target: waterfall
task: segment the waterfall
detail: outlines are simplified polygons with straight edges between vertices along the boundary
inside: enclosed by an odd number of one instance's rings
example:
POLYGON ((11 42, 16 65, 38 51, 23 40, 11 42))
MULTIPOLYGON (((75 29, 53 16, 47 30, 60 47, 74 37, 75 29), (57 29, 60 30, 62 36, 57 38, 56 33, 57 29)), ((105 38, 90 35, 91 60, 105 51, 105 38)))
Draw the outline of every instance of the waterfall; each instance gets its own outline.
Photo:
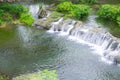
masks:
POLYGON ((32 5, 28 6, 30 12, 35 19, 39 18, 38 17, 37 12, 38 14, 39 9, 39 5, 32 5))
MULTIPOLYGON (((77 21, 69 19, 67 20, 63 20, 63 18, 59 19, 58 21, 54 22, 51 24, 52 26, 48 32, 56 33, 56 32, 60 34, 61 35, 69 35, 69 39, 74 40, 81 43, 82 42, 94 47, 95 50, 96 48, 96 52, 102 56, 102 60, 103 58, 103 57, 108 60, 113 62, 114 60, 115 62, 115 57, 119 55, 120 51, 120 45, 116 39, 108 32, 103 28, 103 25, 98 24, 95 20, 96 17, 98 17, 94 15, 91 15, 88 17, 88 21, 84 22, 86 23, 81 23, 77 21)), ((120 59, 118 62, 120 63, 120 59)))

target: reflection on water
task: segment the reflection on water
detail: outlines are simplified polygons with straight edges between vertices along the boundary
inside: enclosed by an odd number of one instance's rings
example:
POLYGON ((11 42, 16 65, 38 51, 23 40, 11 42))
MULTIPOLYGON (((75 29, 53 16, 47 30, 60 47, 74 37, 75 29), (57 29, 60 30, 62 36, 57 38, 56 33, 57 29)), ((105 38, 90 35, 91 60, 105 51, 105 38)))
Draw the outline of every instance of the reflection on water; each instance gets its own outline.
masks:
POLYGON ((7 74, 11 76, 17 76, 21 74, 34 72, 39 70, 50 69, 56 69, 60 80, 119 80, 120 78, 120 68, 114 65, 110 65, 103 63, 98 60, 98 56, 93 54, 92 51, 89 46, 81 44, 76 43, 72 41, 66 40, 67 36, 63 37, 51 34, 46 33, 44 30, 39 30, 39 29, 21 26, 16 27, 16 28, 8 30, 4 29, 5 30, 0 29, 0 71, 7 74))

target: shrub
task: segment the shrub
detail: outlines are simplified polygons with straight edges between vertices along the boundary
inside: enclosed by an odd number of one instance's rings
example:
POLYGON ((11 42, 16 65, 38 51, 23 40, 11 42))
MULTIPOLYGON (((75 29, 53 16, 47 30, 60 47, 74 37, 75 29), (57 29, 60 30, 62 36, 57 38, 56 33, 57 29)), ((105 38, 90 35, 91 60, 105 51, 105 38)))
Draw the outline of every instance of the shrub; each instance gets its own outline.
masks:
POLYGON ((22 13, 20 17, 20 22, 30 25, 32 24, 34 20, 31 16, 32 15, 28 14, 22 13))
POLYGON ((0 17, 3 17, 1 16, 5 13, 4 12, 1 8, 0 11, 0 17))
POLYGON ((88 4, 94 4, 98 3, 98 0, 56 0, 60 3, 62 2, 71 1, 73 3, 79 4, 77 3, 88 4))
POLYGON ((56 11, 61 12, 67 15, 68 16, 69 14, 69 16, 77 19, 81 19, 88 16, 90 12, 90 10, 89 6, 83 5, 77 5, 70 2, 64 2, 60 4, 59 4, 56 9, 56 11))
POLYGON ((71 11, 71 16, 76 18, 77 19, 82 19, 88 16, 90 12, 90 10, 89 6, 83 5, 76 5, 74 10, 71 11))
POLYGON ((107 19, 112 20, 119 24, 120 24, 120 16, 119 18, 120 14, 120 6, 116 5, 111 5, 105 4, 107 5, 103 5, 99 10, 98 13, 99 17, 107 19))
POLYGON ((117 18, 117 22, 120 26, 120 16, 118 16, 117 18))
POLYGON ((92 4, 95 4, 99 1, 97 0, 79 0, 80 3, 92 4))
POLYGON ((24 6, 20 4, 16 4, 6 3, 0 3, 0 9, 4 11, 5 12, 12 14, 16 17, 16 15, 19 17, 21 13, 26 12, 26 10, 24 6))
POLYGON ((0 18, 0 26, 2 24, 2 20, 0 18))
POLYGON ((56 9, 58 12, 63 12, 67 13, 73 10, 74 8, 74 4, 70 2, 64 2, 60 4, 59 4, 56 9))
POLYGON ((12 19, 12 15, 8 13, 4 13, 2 17, 2 21, 11 21, 12 19))
POLYGON ((32 24, 32 23, 34 20, 29 13, 29 12, 28 8, 20 4, 6 3, 0 3, 0 23, 1 25, 3 21, 4 22, 7 23, 13 20, 19 19, 20 21, 24 23, 29 25, 32 24))

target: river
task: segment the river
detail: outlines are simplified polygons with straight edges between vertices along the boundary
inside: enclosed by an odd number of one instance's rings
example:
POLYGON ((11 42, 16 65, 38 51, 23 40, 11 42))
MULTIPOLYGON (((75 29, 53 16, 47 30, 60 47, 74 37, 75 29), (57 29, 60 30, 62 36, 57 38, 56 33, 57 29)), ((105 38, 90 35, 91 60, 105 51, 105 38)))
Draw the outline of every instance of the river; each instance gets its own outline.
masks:
POLYGON ((1 42, 0 49, 0 54, 1 52, 0 59, 0 71, 3 72, 12 77, 18 76, 18 75, 26 73, 30 73, 34 72, 38 70, 51 69, 49 70, 53 69, 57 70, 58 76, 60 80, 119 80, 120 78, 120 69, 118 66, 114 65, 110 65, 103 62, 102 62, 100 57, 93 52, 93 48, 92 50, 91 47, 85 44, 79 44, 75 42, 68 39, 69 36, 64 36, 62 37, 58 35, 54 34, 47 33, 46 31, 39 29, 38 29, 31 27, 20 26, 22 25, 15 27, 14 27, 7 29, 0 29, 0 44, 1 42))
MULTIPOLYGON (((57 32, 53 33, 50 33, 52 32, 41 29, 37 29, 39 28, 25 26, 19 25, 15 26, 11 26, 13 27, 8 26, 7 28, 1 29, 0 30, 0 72, 2 72, 10 76, 11 77, 15 77, 20 75, 21 74, 31 73, 35 72, 39 70, 49 69, 50 70, 56 70, 58 75, 58 79, 61 80, 119 80, 120 78, 120 67, 116 65, 112 64, 105 63, 101 58, 101 56, 97 55, 100 52, 96 52, 94 48, 93 50, 93 46, 83 43, 78 43, 80 42, 71 39, 71 36, 67 35, 63 35, 63 32, 62 34, 57 32)), ((93 16, 92 16, 93 19, 95 17, 93 16)), ((94 22, 93 20, 92 25, 94 22)), ((91 19, 91 15, 90 18, 91 19)))

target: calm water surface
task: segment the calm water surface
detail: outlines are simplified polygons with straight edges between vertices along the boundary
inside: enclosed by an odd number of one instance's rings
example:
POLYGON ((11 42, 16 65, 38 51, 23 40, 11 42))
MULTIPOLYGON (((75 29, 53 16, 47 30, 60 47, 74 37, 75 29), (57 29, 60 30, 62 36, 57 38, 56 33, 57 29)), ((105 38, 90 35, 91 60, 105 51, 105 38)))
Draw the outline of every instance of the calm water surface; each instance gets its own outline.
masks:
POLYGON ((57 70, 58 78, 61 80, 120 80, 120 67, 119 67, 115 65, 110 65, 100 61, 100 57, 92 52, 93 50, 88 46, 83 44, 79 44, 75 42, 71 41, 67 39, 68 36, 63 37, 59 36, 56 34, 51 34, 46 32, 46 31, 34 28, 26 27, 22 26, 18 26, 18 27, 9 28, 5 29, 0 29, 0 72, 6 73, 12 77, 18 76, 18 75, 26 73, 30 73, 34 72, 38 70, 51 69, 49 70, 53 69, 57 70))

